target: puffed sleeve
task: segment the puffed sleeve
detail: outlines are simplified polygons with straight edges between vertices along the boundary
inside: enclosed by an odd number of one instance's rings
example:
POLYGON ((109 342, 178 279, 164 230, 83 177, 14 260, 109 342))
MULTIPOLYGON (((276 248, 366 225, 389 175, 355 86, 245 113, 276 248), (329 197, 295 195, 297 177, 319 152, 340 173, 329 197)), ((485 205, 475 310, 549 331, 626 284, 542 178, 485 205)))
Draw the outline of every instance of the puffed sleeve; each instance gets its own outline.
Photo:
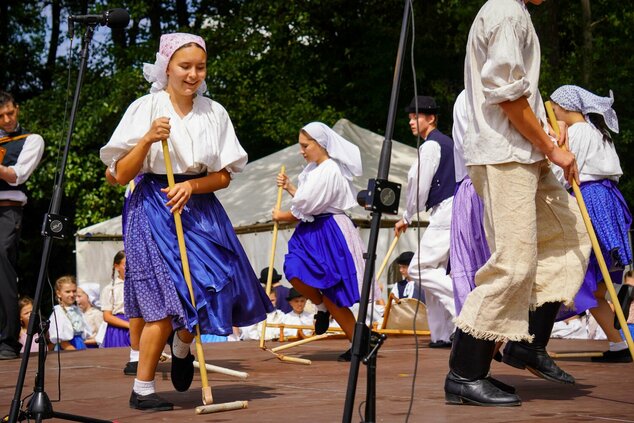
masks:
POLYGON ((71 322, 59 306, 55 306, 52 314, 50 318, 49 337, 52 343, 56 344, 63 341, 71 341, 74 337, 74 331, 71 322))
POLYGON ((147 95, 138 99, 131 104, 126 111, 107 144, 100 151, 100 157, 102 161, 109 169, 112 175, 116 176, 116 165, 117 161, 128 153, 150 129, 152 120, 152 95, 147 95))
POLYGON ((232 173, 237 173, 242 171, 246 165, 249 157, 240 144, 233 125, 227 112, 223 106, 212 100, 213 124, 212 122, 213 137, 216 141, 217 145, 217 153, 211 159, 210 163, 207 162, 208 172, 216 172, 225 169, 232 173))
POLYGON ((303 182, 301 180, 291 204, 291 213, 297 218, 301 220, 311 222, 314 220, 313 216, 326 212, 330 206, 340 204, 340 194, 346 192, 346 180, 333 163, 325 163, 309 171, 303 182))
POLYGON ((524 24, 516 19, 509 18, 502 20, 494 26, 488 34, 487 56, 482 68, 481 76, 484 94, 487 104, 497 104, 507 101, 513 101, 523 96, 530 97, 530 83, 527 78, 522 49, 518 47, 524 45, 527 31, 524 24))

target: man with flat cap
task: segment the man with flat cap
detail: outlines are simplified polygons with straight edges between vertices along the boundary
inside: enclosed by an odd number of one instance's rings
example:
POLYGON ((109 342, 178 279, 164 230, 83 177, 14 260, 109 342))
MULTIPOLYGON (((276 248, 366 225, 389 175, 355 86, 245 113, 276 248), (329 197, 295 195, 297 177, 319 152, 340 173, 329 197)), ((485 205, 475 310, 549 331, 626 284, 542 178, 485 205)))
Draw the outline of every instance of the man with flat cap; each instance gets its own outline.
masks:
POLYGON ((455 328, 453 321, 455 314, 452 283, 448 270, 451 213, 455 183, 452 139, 440 132, 437 128, 439 109, 434 98, 427 96, 415 96, 406 110, 412 134, 423 140, 418 152, 417 162, 413 164, 408 173, 406 209, 401 220, 395 224, 395 233, 399 234, 405 231, 420 211, 430 211, 429 224, 422 235, 419 246, 411 261, 408 271, 413 280, 420 283, 424 290, 431 337, 430 347, 441 348, 451 348, 450 338, 455 328))

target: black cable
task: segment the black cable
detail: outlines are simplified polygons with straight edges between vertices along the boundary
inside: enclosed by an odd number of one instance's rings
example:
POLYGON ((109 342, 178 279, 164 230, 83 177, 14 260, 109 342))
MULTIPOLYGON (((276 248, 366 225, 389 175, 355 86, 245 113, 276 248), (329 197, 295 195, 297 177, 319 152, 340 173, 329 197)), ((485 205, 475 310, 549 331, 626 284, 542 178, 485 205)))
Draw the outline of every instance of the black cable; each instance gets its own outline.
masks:
MULTIPOLYGON (((410 0, 407 5, 410 9, 411 29, 411 39, 410 56, 413 79, 415 109, 417 130, 417 139, 416 146, 417 158, 416 163, 417 169, 416 176, 416 215, 418 215, 420 208, 419 196, 420 184, 420 150, 421 138, 418 117, 418 91, 416 77, 414 50, 415 42, 415 22, 413 5, 412 0, 410 0)), ((413 405, 419 358, 419 350, 420 348, 418 335, 416 331, 416 322, 420 305, 420 300, 417 302, 413 320, 413 334, 415 342, 415 352, 414 367, 410 392, 410 398, 407 412, 405 418, 406 423, 409 421, 413 405)), ((416 229, 418 250, 417 259, 417 266, 420 270, 420 243, 421 237, 420 222, 419 220, 416 229)), ((415 282, 418 288, 418 292, 422 292, 422 284, 420 278, 415 282)))

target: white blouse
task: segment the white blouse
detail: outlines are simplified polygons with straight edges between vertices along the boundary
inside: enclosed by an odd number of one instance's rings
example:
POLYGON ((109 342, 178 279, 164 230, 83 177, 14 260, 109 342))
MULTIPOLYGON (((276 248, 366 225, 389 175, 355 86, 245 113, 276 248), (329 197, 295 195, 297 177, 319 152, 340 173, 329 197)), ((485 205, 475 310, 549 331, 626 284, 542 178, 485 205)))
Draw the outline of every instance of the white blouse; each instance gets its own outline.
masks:
POLYGON ((336 161, 332 159, 327 159, 319 165, 312 163, 308 164, 299 176, 297 189, 291 203, 291 213, 300 220, 310 222, 314 220, 313 216, 325 213, 341 214, 346 210, 354 207, 357 203, 354 189, 351 182, 344 177, 340 168, 336 161))
POLYGON ((466 48, 465 69, 465 87, 467 94, 467 115, 469 120, 464 141, 464 153, 467 166, 474 165, 499 164, 513 162, 528 164, 544 160, 545 156, 515 129, 499 104, 506 101, 513 101, 525 96, 532 110, 545 127, 546 121, 545 111, 538 87, 540 68, 540 47, 538 38, 526 7, 522 1, 514 0, 489 0, 480 10, 471 27, 466 48))
POLYGON ((117 276, 116 276, 114 281, 104 287, 100 295, 101 311, 111 311, 112 315, 121 314, 125 314, 124 307, 124 281, 117 276))
MULTIPOLYGON (((192 111, 182 118, 175 111, 166 90, 155 93, 146 95, 133 102, 128 108, 108 143, 100 151, 100 158, 109 167, 111 174, 116 175, 116 163, 130 151, 149 130, 153 121, 160 117, 169 117, 171 128, 168 142, 173 170, 175 174, 197 174, 207 172, 216 172, 226 168, 229 172, 241 172, 247 163, 247 153, 240 145, 228 114, 222 105, 206 97, 195 96, 192 111)), ((164 162, 161 143, 155 142, 151 147, 139 173, 167 174, 164 162)))
MULTIPOLYGON (((571 125, 568 129, 568 133, 570 150, 575 155, 579 172, 580 181, 584 182, 608 179, 618 182, 622 172, 619 159, 613 142, 605 141, 600 131, 586 122, 581 122, 571 125)), ((568 185, 564 178, 562 169, 556 165, 552 165, 553 172, 562 183, 568 185)))

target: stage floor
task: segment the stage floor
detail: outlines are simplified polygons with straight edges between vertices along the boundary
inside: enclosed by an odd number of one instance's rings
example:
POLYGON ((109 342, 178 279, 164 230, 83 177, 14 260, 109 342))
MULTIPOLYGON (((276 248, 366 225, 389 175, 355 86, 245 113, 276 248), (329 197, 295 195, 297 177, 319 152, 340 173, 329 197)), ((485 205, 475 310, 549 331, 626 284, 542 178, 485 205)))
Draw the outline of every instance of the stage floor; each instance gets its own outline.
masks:
MULTIPOLYGON (((209 373, 215 404, 248 399, 248 409, 196 416, 195 407, 202 405, 200 376, 197 371, 191 390, 184 393, 174 392, 169 379, 169 363, 160 363, 157 375, 157 392, 175 404, 175 411, 151 413, 130 409, 128 404, 133 378, 121 373, 129 355, 127 349, 88 350, 61 353, 61 402, 52 402, 55 411, 123 422, 339 422, 342 417, 348 380, 349 364, 336 361, 337 356, 349 346, 345 340, 322 340, 289 350, 286 354, 312 360, 309 366, 281 362, 268 352, 260 350, 256 342, 204 344, 205 355, 208 363, 249 373, 248 379, 243 381, 228 376, 209 373)), ((538 422, 542 421, 575 422, 601 421, 634 422, 634 364, 594 364, 588 358, 558 360, 561 366, 577 378, 577 384, 572 386, 556 384, 536 378, 527 371, 518 370, 500 363, 493 363, 492 374, 504 382, 515 386, 524 403, 521 407, 497 408, 445 405, 443 383, 447 372, 449 350, 428 349, 428 337, 419 337, 420 345, 411 422, 538 422)), ((410 399, 414 369, 416 345, 413 337, 391 337, 384 343, 379 355, 376 399, 377 422, 405 422, 410 399)), ((15 389, 20 360, 0 361, 0 414, 8 414, 15 389)), ((552 340, 549 346, 551 350, 559 352, 584 351, 601 351, 608 348, 605 341, 552 340)), ((50 352, 47 360, 45 389, 52 401, 58 398, 58 355, 50 352)), ((353 422, 361 421, 358 412, 360 402, 365 399, 365 366, 361 364, 353 422)), ((28 372, 22 398, 31 394, 38 357, 32 356, 29 361, 28 372)), ((272 347, 278 343, 266 343, 272 347)))

